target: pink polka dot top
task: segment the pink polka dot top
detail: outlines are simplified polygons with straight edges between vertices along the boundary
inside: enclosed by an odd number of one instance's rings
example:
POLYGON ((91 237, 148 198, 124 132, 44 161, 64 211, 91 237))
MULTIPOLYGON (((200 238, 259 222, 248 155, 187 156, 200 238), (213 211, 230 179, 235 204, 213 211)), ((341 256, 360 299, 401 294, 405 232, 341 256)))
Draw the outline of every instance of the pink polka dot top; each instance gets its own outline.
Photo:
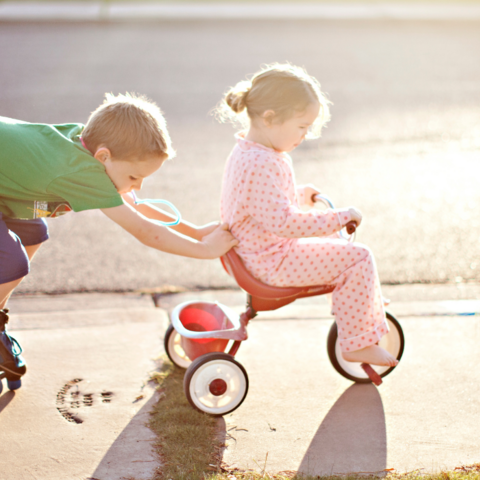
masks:
POLYGON ((349 209, 341 209, 321 211, 313 209, 306 211, 300 210, 300 205, 304 203, 303 187, 296 186, 291 157, 286 153, 276 151, 260 144, 245 140, 243 134, 236 134, 237 143, 228 158, 223 178, 221 200, 221 220, 228 223, 232 233, 239 241, 236 250, 244 262, 247 269, 259 279, 267 279, 269 271, 276 270, 298 239, 304 237, 324 237, 337 232, 341 226, 351 220, 349 209))

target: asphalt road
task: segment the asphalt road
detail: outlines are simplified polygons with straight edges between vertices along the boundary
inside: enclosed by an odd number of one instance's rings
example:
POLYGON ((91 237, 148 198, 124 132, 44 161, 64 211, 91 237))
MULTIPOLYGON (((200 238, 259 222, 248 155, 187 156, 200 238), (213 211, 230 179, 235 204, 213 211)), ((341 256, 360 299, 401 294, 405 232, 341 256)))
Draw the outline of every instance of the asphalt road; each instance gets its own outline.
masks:
MULTIPOLYGON (((38 122, 84 122, 106 92, 140 91, 156 101, 164 110, 178 155, 146 183, 142 197, 155 196, 173 201, 188 219, 200 224, 217 219, 222 171, 225 159, 233 145, 233 127, 217 124, 209 113, 227 88, 266 62, 287 61, 304 66, 319 79, 332 102, 332 119, 321 140, 306 143, 293 153, 298 183, 313 182, 334 198, 338 206, 356 205, 365 215, 357 240, 369 245, 375 253, 381 279, 384 283, 480 281, 479 231, 480 191, 480 22, 362 21, 177 21, 136 24, 0 24, 0 115, 38 122)), ((96 290, 110 291, 178 285, 189 287, 219 287, 233 285, 217 261, 189 260, 147 249, 101 214, 93 211, 50 220, 51 240, 45 244, 34 261, 31 274, 17 291, 21 293, 96 290)))

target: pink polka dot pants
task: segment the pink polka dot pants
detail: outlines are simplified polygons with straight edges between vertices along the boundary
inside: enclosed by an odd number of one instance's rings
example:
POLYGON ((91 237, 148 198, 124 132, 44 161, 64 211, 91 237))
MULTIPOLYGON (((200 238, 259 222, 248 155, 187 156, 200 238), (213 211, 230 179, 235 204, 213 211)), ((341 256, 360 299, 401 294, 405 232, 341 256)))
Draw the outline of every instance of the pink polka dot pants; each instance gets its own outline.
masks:
POLYGON ((358 243, 349 243, 344 240, 329 238, 301 238, 292 248, 277 269, 269 273, 266 283, 279 287, 337 284, 332 296, 332 311, 335 316, 342 352, 355 351, 377 343, 388 331, 381 293, 380 284, 373 255, 367 247, 358 243))

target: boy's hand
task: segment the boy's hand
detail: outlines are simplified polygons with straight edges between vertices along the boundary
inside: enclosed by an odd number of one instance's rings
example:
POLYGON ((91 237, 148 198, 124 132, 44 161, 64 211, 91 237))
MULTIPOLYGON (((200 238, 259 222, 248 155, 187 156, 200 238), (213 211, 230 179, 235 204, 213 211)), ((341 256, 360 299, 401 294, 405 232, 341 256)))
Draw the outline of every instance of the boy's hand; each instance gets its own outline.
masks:
POLYGON ((230 249, 238 244, 238 240, 232 235, 228 229, 228 223, 224 223, 219 225, 210 233, 203 237, 202 242, 206 248, 206 254, 205 258, 217 258, 227 253, 230 249))
POLYGON ((213 232, 220 224, 220 222, 216 221, 215 221, 196 228, 195 234, 195 238, 200 241, 206 236, 213 232))

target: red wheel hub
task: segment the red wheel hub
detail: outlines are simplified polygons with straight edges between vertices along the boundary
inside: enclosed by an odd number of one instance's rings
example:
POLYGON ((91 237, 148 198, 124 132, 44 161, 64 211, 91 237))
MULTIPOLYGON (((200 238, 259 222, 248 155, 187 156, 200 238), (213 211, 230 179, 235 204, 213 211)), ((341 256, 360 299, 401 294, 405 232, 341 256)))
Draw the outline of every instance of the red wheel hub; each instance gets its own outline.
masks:
POLYGON ((227 383, 222 379, 214 379, 209 385, 209 390, 212 395, 216 396, 220 396, 224 394, 227 390, 227 383))

